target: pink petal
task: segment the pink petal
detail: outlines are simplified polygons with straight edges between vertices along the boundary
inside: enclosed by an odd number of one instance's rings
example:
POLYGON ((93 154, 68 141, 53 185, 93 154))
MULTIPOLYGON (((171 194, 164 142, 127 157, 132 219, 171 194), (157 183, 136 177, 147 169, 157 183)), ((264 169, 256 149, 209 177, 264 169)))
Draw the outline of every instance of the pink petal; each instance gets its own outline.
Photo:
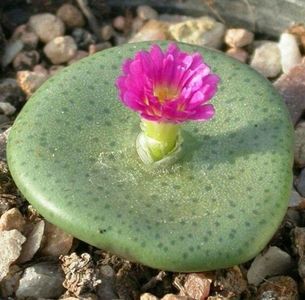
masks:
POLYGON ((213 117, 215 113, 215 110, 213 105, 209 104, 201 106, 200 107, 196 109, 195 113, 190 116, 190 119, 198 121, 202 121, 207 120, 213 117))

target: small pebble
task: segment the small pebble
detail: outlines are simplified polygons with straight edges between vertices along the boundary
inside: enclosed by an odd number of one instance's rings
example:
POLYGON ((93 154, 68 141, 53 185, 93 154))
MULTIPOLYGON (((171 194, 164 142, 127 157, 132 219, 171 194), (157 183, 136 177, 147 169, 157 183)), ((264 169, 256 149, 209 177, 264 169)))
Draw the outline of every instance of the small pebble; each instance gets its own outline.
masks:
POLYGON ((297 283, 291 277, 285 276, 276 276, 278 277, 274 277, 270 278, 265 282, 260 285, 255 298, 257 300, 274 300, 278 299, 287 300, 298 300, 299 298, 297 283))
POLYGON ((184 285, 183 294, 182 296, 188 296, 193 299, 206 299, 208 296, 210 292, 210 288, 212 281, 212 280, 208 278, 203 274, 205 273, 192 273, 187 275, 185 281, 184 285))
POLYGON ((73 240, 73 236, 61 230, 61 229, 54 225, 46 221, 44 235, 45 243, 41 249, 41 253, 46 256, 55 256, 66 255, 70 250, 72 246, 73 240))
POLYGON ((297 191, 293 189, 290 197, 289 203, 289 207, 293 207, 298 208, 301 203, 302 203, 304 199, 301 196, 297 191))
POLYGON ((44 228, 45 228, 45 224, 43 220, 37 222, 37 223, 32 225, 32 228, 26 236, 27 240, 26 241, 22 247, 22 250, 19 258, 18 259, 18 263, 24 263, 30 261, 39 249, 43 238, 44 228))
POLYGON ((297 66, 290 70, 288 74, 283 74, 274 82, 274 86, 282 96, 285 102, 291 117, 294 126, 301 117, 305 109, 305 60, 303 63, 297 66))
POLYGON ((38 64, 40 59, 40 57, 39 53, 35 50, 32 50, 28 51, 23 51, 17 54, 13 61, 13 66, 16 71, 27 69, 32 69, 34 65, 38 64))
POLYGON ((193 299, 186 296, 182 296, 173 294, 167 294, 160 300, 191 300, 193 299))
POLYGON ((302 56, 300 52, 296 37, 292 34, 288 33, 282 33, 280 37, 279 43, 279 47, 281 56, 281 59, 282 69, 284 73, 288 73, 292 68, 301 63, 302 59, 302 56))
POLYGON ((295 181, 295 185, 297 190, 303 198, 304 196, 305 198, 305 168, 304 168, 299 175, 295 181))
POLYGON ((34 32, 30 30, 26 24, 25 24, 18 26, 14 31, 13 36, 12 34, 12 39, 16 40, 17 39, 21 40, 23 42, 25 51, 26 50, 31 50, 36 49, 39 39, 39 37, 34 32))
POLYGON ((121 16, 118 16, 114 18, 112 24, 115 29, 119 31, 124 31, 126 25, 126 21, 125 17, 121 16))
POLYGON ((288 32, 296 36, 298 40, 298 42, 305 51, 305 25, 301 23, 300 24, 296 24, 292 26, 288 29, 288 32))
POLYGON ((168 25, 167 23, 158 21, 156 20, 150 20, 128 41, 130 42, 151 41, 158 40, 165 40, 169 38, 168 25))
POLYGON ((73 5, 68 3, 66 3, 61 6, 57 11, 56 15, 64 22, 67 27, 72 28, 78 27, 82 27, 85 25, 85 21, 83 16, 79 9, 73 5))
POLYGON ((301 168, 305 167, 305 122, 302 122, 298 124, 295 130, 295 137, 294 156, 295 162, 297 166, 301 168))
POLYGON ((69 65, 72 64, 77 61, 81 60, 81 59, 86 57, 90 54, 87 52, 82 50, 78 50, 75 55, 68 63, 69 65))
POLYGON ((23 270, 19 267, 16 265, 12 265, 9 270, 9 273, 4 277, 0 283, 0 293, 3 298, 4 296, 4 299, 11 299, 7 297, 9 297, 14 295, 16 290, 17 290, 19 283, 23 270))
POLYGON ((30 18, 29 23, 29 25, 32 30, 36 33, 42 42, 47 43, 54 39, 55 38, 61 36, 63 36, 65 32, 65 26, 62 20, 56 16, 49 13, 44 13, 40 14, 34 15, 30 18))
POLYGON ((13 230, 0 232, 0 254, 1 252, 0 259, 0 283, 4 277, 8 274, 10 265, 16 261, 20 254, 22 244, 25 242, 26 238, 18 231, 14 229, 13 230))
POLYGON ((17 74, 17 81, 19 86, 26 95, 29 96, 33 94, 48 78, 48 76, 41 72, 37 72, 33 71, 34 72, 28 71, 18 71, 17 74))
POLYGON ((0 231, 6 231, 15 229, 21 232, 22 232, 25 224, 25 221, 22 215, 18 209, 17 208, 13 208, 3 213, 5 214, 1 215, 0 222, 0 231))
POLYGON ((102 26, 100 30, 101 32, 101 36, 103 40, 108 41, 114 34, 114 30, 112 26, 110 25, 105 25, 103 26, 102 26))
POLYGON ((141 5, 137 7, 137 15, 141 20, 146 21, 152 19, 157 19, 158 17, 158 12, 154 9, 151 7, 147 5, 141 5))
POLYGON ((45 46, 43 52, 44 50, 45 55, 50 59, 53 64, 59 64, 67 62, 72 59, 75 55, 77 50, 77 46, 74 40, 71 36, 64 36, 62 37, 57 37, 51 41, 45 46))
POLYGON ((12 78, 6 78, 2 80, 0 80, 0 102, 8 102, 12 104, 13 106, 17 106, 20 102, 24 100, 24 97, 20 88, 18 85, 17 80, 12 78))
POLYGON ((158 300, 160 299, 152 294, 148 293, 145 293, 140 296, 140 300, 158 300))
POLYGON ((202 18, 192 19, 182 22, 175 24, 169 26, 169 33, 173 36, 175 40, 179 42, 183 42, 193 44, 200 46, 204 46, 218 49, 222 46, 223 42, 223 38, 225 33, 225 28, 224 24, 216 21, 210 17, 200 17, 202 18))
POLYGON ((97 289, 97 293, 98 299, 117 299, 118 297, 115 290, 116 288, 116 274, 112 267, 109 265, 104 265, 102 266, 101 266, 99 271, 101 278, 102 281, 100 285, 98 285, 97 289))
POLYGON ((245 63, 248 59, 249 55, 247 51, 241 48, 231 48, 226 51, 226 54, 240 61, 241 62, 245 63))
POLYGON ((136 33, 144 26, 145 22, 143 20, 138 17, 134 18, 134 19, 132 23, 132 28, 131 26, 132 32, 135 34, 136 33))
MULTIPOLYGON (((7 165, 3 162, 6 158, 6 152, 7 140, 11 127, 0 133, 0 159, 1 173, 1 177, 4 177, 4 175, 9 175, 7 174, 8 172, 7 165)), ((8 195, 8 197, 3 196, 3 194, 0 197, 0 215, 2 215, 12 207, 17 205, 16 201, 16 197, 12 195, 8 195)), ((3 183, 1 179, 2 186, 4 187, 0 190, 2 194, 3 192, 4 192, 5 188, 3 183)), ((3 119, 8 118, 4 115, 0 115, 0 117, 6 117, 3 119)), ((1 121, 0 119, 0 125, 1 123, 2 119, 1 121)))
POLYGON ((102 42, 104 43, 94 44, 90 45, 89 48, 89 55, 91 55, 95 53, 112 47, 112 46, 110 42, 102 42))
MULTIPOLYGON (((61 70, 65 68, 65 66, 59 65, 52 65, 49 70, 49 75, 52 76, 59 72, 61 70)), ((69 60, 68 65, 70 62, 69 60)))
POLYGON ((77 44, 78 49, 87 50, 89 46, 89 45, 97 43, 96 42, 96 38, 88 31, 82 28, 75 28, 72 32, 72 34, 71 34, 74 39, 76 44, 77 44))
POLYGON ((246 46, 252 43, 253 42, 254 34, 251 32, 245 29, 241 28, 236 28, 234 29, 229 29, 226 31, 225 38, 225 43, 229 46, 234 48, 238 48, 246 46))
POLYGON ((257 285, 263 281, 266 277, 277 275, 280 274, 285 274, 292 266, 292 260, 289 254, 283 251, 279 248, 275 246, 272 246, 264 253, 257 256, 252 263, 247 273, 247 277, 249 284, 257 285))
POLYGON ((1 113, 7 116, 13 115, 16 111, 16 109, 13 105, 8 102, 0 102, 0 113, 1 113))
POLYGON ((255 69, 259 72, 264 76, 268 78, 273 78, 277 76, 281 71, 280 51, 277 43, 273 42, 263 42, 259 47, 255 48, 253 56, 250 63, 251 67, 255 69))
POLYGON ((1 63, 4 68, 8 66, 14 59, 21 50, 23 49, 24 45, 22 41, 18 39, 17 40, 13 40, 7 43, 5 47, 3 57, 2 55, 1 63))
POLYGON ((63 293, 64 289, 62 285, 63 279, 64 279, 63 274, 58 265, 52 262, 41 262, 26 268, 25 269, 20 281, 18 288, 16 292, 16 296, 21 299, 28 297, 36 299, 41 298, 49 298, 56 299, 63 293))
POLYGON ((304 257, 305 253, 305 228, 303 227, 295 227, 292 231, 292 240, 295 252, 298 256, 299 258, 304 257))

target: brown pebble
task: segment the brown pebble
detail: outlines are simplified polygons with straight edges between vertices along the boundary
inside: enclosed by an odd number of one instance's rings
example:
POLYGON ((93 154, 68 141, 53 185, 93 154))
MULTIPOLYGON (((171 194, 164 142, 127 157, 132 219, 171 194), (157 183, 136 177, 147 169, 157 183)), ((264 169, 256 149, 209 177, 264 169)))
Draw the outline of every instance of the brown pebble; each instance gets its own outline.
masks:
POLYGON ((41 249, 41 253, 46 256, 55 256, 66 255, 70 250, 72 246, 73 240, 73 236, 65 232, 56 226, 48 222, 47 221, 45 225, 44 238, 44 244, 41 249))
POLYGON ((90 45, 89 48, 89 55, 91 55, 95 53, 106 49, 112 47, 111 43, 109 42, 102 42, 104 43, 94 44, 90 45))
POLYGON ((125 17, 121 16, 118 16, 113 19, 113 23, 112 23, 114 28, 119 31, 124 31, 126 25, 126 21, 125 17))
POLYGON ((240 61, 241 62, 245 63, 248 59, 249 55, 247 51, 241 48, 231 48, 227 50, 226 53, 227 54, 232 57, 240 61))
POLYGON ((197 299, 206 299, 208 296, 210 292, 210 288, 212 281, 211 279, 206 277, 203 273, 192 273, 187 275, 185 280, 184 287, 184 294, 181 296, 189 296, 190 298, 197 299))
POLYGON ((12 208, 4 213, 1 217, 0 220, 0 231, 10 230, 15 229, 21 232, 22 232, 25 224, 25 221, 22 215, 18 209, 16 208, 12 208))
POLYGON ((33 94, 41 85, 43 83, 47 80, 48 76, 40 72, 32 71, 34 72, 28 71, 18 71, 17 74, 17 81, 20 87, 27 96, 29 96, 33 94))
POLYGON ((40 57, 39 53, 35 50, 30 50, 32 51, 23 51, 17 54, 13 61, 13 66, 15 70, 30 69, 39 62, 40 58, 40 57))
POLYGON ((114 30, 112 26, 110 25, 105 25, 101 27, 100 32, 101 30, 101 35, 102 39, 106 41, 110 39, 113 35, 114 34, 114 30))
POLYGON ((75 6, 71 4, 67 3, 65 4, 64 4, 59 8, 57 12, 57 16, 64 22, 66 26, 70 28, 79 27, 83 27, 85 23, 84 17, 83 16, 79 9, 75 6))
POLYGON ((293 124, 295 125, 305 111, 305 62, 293 67, 287 74, 283 74, 275 81, 274 86, 283 97, 286 104, 292 120, 293 124))

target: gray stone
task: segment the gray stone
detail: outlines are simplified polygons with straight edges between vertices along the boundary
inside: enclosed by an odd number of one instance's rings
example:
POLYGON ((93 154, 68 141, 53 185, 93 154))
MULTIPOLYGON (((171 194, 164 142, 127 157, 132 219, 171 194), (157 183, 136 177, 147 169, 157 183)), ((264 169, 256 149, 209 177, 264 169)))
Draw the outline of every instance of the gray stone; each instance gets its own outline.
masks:
POLYGON ((241 28, 233 28, 227 30, 225 36, 225 43, 229 46, 234 48, 238 48, 246 46, 252 43, 253 42, 254 34, 251 32, 245 29, 241 28))
POLYGON ((0 254, 1 252, 0 259, 0 281, 8 274, 10 265, 15 262, 18 257, 19 257, 21 250, 21 245, 25 242, 26 238, 18 231, 14 229, 13 230, 0 232, 0 254))
POLYGON ((280 37, 279 43, 279 47, 281 56, 281 59, 282 69, 284 73, 288 73, 292 68, 301 63, 302 59, 302 55, 301 55, 296 37, 292 34, 288 33, 282 33, 280 37))
POLYGON ((89 45, 97 43, 96 42, 96 38, 88 31, 82 28, 75 28, 72 32, 72 36, 79 49, 87 50, 89 46, 89 45))
MULTIPOLYGON (((11 128, 9 128, 3 132, 0 133, 0 160, 6 160, 6 149, 7 139, 11 128)), ((0 123, 1 125, 1 121, 0 119, 0 123)), ((1 214, 1 210, 0 208, 0 212, 1 214)), ((1 118, 1 114, 0 116, 1 118)), ((4 117, 6 117, 5 115, 4 117)))
POLYGON ((16 297, 21 298, 32 297, 36 299, 39 298, 57 298, 63 293, 64 289, 62 283, 64 279, 63 274, 58 265, 53 263, 47 262, 42 262, 26 268, 20 280, 19 286, 16 292, 16 297))
POLYGON ((224 24, 220 23, 209 17, 202 17, 197 19, 192 19, 182 22, 175 24, 169 26, 169 31, 170 33, 176 41, 214 48, 219 49, 223 42, 224 32, 225 34, 225 28, 224 24))
POLYGON ((295 184, 296 188, 302 197, 305 197, 305 167, 301 172, 300 174, 295 181, 295 184))
POLYGON ((152 19, 157 19, 158 17, 158 12, 154 9, 151 7, 147 5, 141 5, 137 7, 137 16, 144 21, 146 21, 152 19))
POLYGON ((30 28, 36 33, 42 42, 47 43, 54 39, 55 38, 61 36, 63 36, 65 31, 65 27, 63 21, 59 18, 56 16, 49 13, 41 13, 43 14, 39 14, 31 16, 29 23, 30 28))
POLYGON ((12 104, 14 106, 18 105, 24 98, 24 97, 20 88, 18 85, 17 80, 12 78, 5 78, 7 79, 0 80, 0 102, 8 102, 12 104))
POLYGON ((75 55, 77 50, 77 46, 73 38, 69 36, 63 36, 61 37, 57 37, 51 41, 45 46, 43 52, 44 50, 45 55, 50 59, 53 64, 59 64, 67 62, 72 59, 75 55))
POLYGON ((15 113, 16 112, 16 108, 11 104, 8 102, 0 102, 0 112, 5 115, 9 116, 15 113))
POLYGON ((18 287, 22 272, 22 269, 16 265, 12 265, 14 266, 11 266, 9 272, 2 280, 0 284, 0 295, 5 298, 3 299, 8 299, 9 296, 13 296, 18 287))
POLYGON ((18 39, 17 40, 13 40, 7 43, 5 47, 3 57, 2 55, 1 63, 3 67, 5 67, 9 65, 14 59, 19 52, 23 49, 24 45, 22 41, 18 39))
POLYGON ((292 264, 292 260, 289 254, 283 251, 279 247, 272 246, 264 253, 257 256, 252 263, 247 273, 247 277, 249 284, 259 285, 263 280, 267 277, 285 273, 291 268, 292 264))
POLYGON ((289 207, 298 207, 300 203, 304 200, 300 195, 295 189, 293 189, 290 197, 289 203, 289 207))
POLYGON ((70 28, 81 27, 85 25, 85 21, 83 16, 80 10, 72 4, 66 3, 61 6, 56 13, 59 18, 64 22, 66 26, 70 28))
POLYGON ((44 230, 45 226, 45 224, 43 220, 42 220, 35 224, 34 224, 32 229, 27 235, 27 239, 22 248, 22 250, 20 256, 18 260, 19 263, 23 263, 28 261, 31 260, 40 247, 43 237, 44 230))
POLYGON ((264 76, 270 78, 276 77, 281 71, 280 51, 277 43, 273 42, 263 42, 259 47, 255 48, 254 53, 251 60, 250 65, 264 76))

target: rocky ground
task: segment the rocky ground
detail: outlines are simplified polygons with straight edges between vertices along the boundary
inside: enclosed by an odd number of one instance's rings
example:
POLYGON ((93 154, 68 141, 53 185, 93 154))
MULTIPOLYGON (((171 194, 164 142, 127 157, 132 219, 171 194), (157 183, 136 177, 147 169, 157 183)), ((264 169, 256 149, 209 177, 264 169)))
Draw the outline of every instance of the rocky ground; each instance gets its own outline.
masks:
POLYGON ((305 27, 301 24, 293 25, 282 33, 278 40, 262 40, 253 33, 243 28, 231 28, 212 18, 205 16, 195 19, 187 16, 163 14, 148 6, 140 6, 133 10, 128 9, 116 15, 101 1, 94 1, 90 7, 83 1, 49 1, 38 0, 30 4, 23 3, 22 8, 9 2, 0 12, 0 50, 2 71, 0 77, 0 274, 0 299, 137 299, 148 300, 161 299, 165 300, 186 299, 300 299, 305 296, 305 123, 304 117, 305 105, 305 27), (171 39, 219 49, 244 63, 249 64, 272 82, 277 90, 283 95, 295 127, 295 147, 294 184, 287 214, 281 226, 266 249, 252 261, 232 268, 210 272, 187 274, 178 274, 155 270, 118 258, 77 240, 43 219, 18 191, 9 173, 5 156, 5 145, 10 126, 27 100, 42 83, 64 67, 98 51, 132 41, 156 40, 171 39))

